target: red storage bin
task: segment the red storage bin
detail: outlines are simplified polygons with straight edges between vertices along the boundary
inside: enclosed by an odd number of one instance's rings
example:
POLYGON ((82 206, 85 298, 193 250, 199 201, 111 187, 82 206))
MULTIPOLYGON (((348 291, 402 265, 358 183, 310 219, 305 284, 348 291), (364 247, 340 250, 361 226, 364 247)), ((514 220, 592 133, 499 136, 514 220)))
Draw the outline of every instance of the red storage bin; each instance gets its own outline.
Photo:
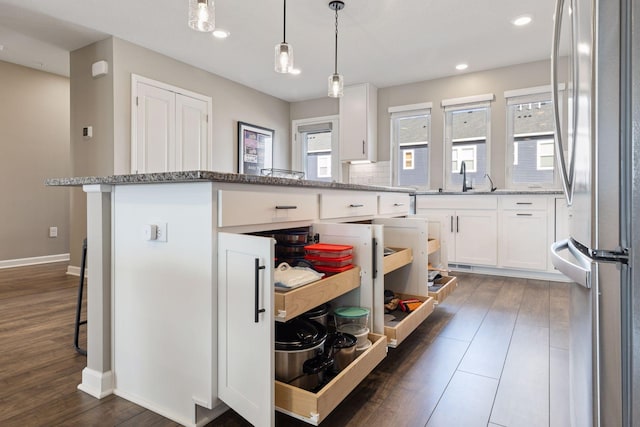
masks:
POLYGON ((346 266, 353 263, 353 256, 349 255, 344 257, 334 258, 321 257, 309 255, 305 255, 304 259, 311 262, 315 266, 320 266, 335 267, 337 268, 346 266))
POLYGON ((314 269, 318 271, 326 274, 326 276, 331 276, 331 275, 343 272, 353 268, 353 264, 350 264, 342 267, 314 266, 314 269))
POLYGON ((305 246, 306 255, 315 257, 328 258, 340 258, 352 255, 353 250, 353 246, 349 245, 341 245, 321 243, 314 244, 305 246))

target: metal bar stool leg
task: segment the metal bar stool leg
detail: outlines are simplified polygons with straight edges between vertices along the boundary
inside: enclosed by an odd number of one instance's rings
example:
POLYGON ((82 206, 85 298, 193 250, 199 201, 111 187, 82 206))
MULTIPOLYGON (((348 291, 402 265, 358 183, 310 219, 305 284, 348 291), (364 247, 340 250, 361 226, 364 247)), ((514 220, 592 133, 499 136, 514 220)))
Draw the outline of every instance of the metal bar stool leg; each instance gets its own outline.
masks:
POLYGON ((84 284, 85 268, 87 249, 87 240, 86 237, 83 241, 82 254, 78 292, 76 314, 75 323, 74 346, 78 353, 87 356, 87 350, 79 347, 79 333, 80 325, 86 324, 87 320, 80 321, 81 313, 83 296, 84 284))

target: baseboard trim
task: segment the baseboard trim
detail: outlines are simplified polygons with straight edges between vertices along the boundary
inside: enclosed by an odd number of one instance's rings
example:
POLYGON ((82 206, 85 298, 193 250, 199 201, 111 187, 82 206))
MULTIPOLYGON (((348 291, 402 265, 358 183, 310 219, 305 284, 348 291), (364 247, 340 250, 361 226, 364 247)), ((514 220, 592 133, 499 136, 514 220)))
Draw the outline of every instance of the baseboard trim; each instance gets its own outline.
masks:
MULTIPOLYGON (((69 265, 67 268, 66 274, 69 275, 79 277, 80 275, 80 267, 76 266, 69 265)), ((86 279, 88 275, 88 268, 85 267, 85 273, 84 275, 86 279)))
POLYGON ((101 372, 91 369, 85 367, 82 372, 82 383, 77 386, 78 389, 96 398, 101 399, 113 393, 114 389, 113 382, 113 375, 111 371, 101 372))
POLYGON ((448 266, 450 271, 455 272, 463 272, 476 274, 500 276, 509 277, 530 279, 539 280, 544 280, 560 282, 570 282, 569 278, 558 272, 553 272, 509 269, 496 267, 487 267, 459 264, 450 264, 448 266))
POLYGON ((9 260, 0 260, 0 269, 10 268, 33 265, 49 263, 61 262, 70 260, 70 256, 69 252, 64 254, 59 254, 43 256, 26 258, 15 259, 9 260))

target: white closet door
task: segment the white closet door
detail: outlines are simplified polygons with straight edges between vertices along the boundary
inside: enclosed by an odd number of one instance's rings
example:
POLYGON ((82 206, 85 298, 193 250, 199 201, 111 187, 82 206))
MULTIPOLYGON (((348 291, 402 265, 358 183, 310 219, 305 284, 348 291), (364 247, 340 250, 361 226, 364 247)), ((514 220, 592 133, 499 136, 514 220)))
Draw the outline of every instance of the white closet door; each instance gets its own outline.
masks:
POLYGON ((208 105, 204 101, 180 94, 176 94, 176 137, 175 170, 195 170, 208 169, 209 164, 208 160, 209 156, 207 132, 207 113, 208 105))
POLYGON ((161 172, 175 170, 175 111, 175 96, 173 92, 151 86, 138 81, 137 86, 137 124, 136 147, 132 161, 132 172, 142 173, 161 172))

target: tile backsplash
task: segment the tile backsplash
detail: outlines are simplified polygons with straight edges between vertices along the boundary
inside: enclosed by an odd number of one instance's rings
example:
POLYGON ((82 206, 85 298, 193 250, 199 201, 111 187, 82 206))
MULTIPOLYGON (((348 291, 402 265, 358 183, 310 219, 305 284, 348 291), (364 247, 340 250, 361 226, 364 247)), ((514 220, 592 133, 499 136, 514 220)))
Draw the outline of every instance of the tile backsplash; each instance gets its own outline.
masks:
POLYGON ((379 162, 366 164, 349 164, 349 183, 354 184, 370 185, 387 186, 391 186, 391 178, 390 161, 383 161, 379 162))

